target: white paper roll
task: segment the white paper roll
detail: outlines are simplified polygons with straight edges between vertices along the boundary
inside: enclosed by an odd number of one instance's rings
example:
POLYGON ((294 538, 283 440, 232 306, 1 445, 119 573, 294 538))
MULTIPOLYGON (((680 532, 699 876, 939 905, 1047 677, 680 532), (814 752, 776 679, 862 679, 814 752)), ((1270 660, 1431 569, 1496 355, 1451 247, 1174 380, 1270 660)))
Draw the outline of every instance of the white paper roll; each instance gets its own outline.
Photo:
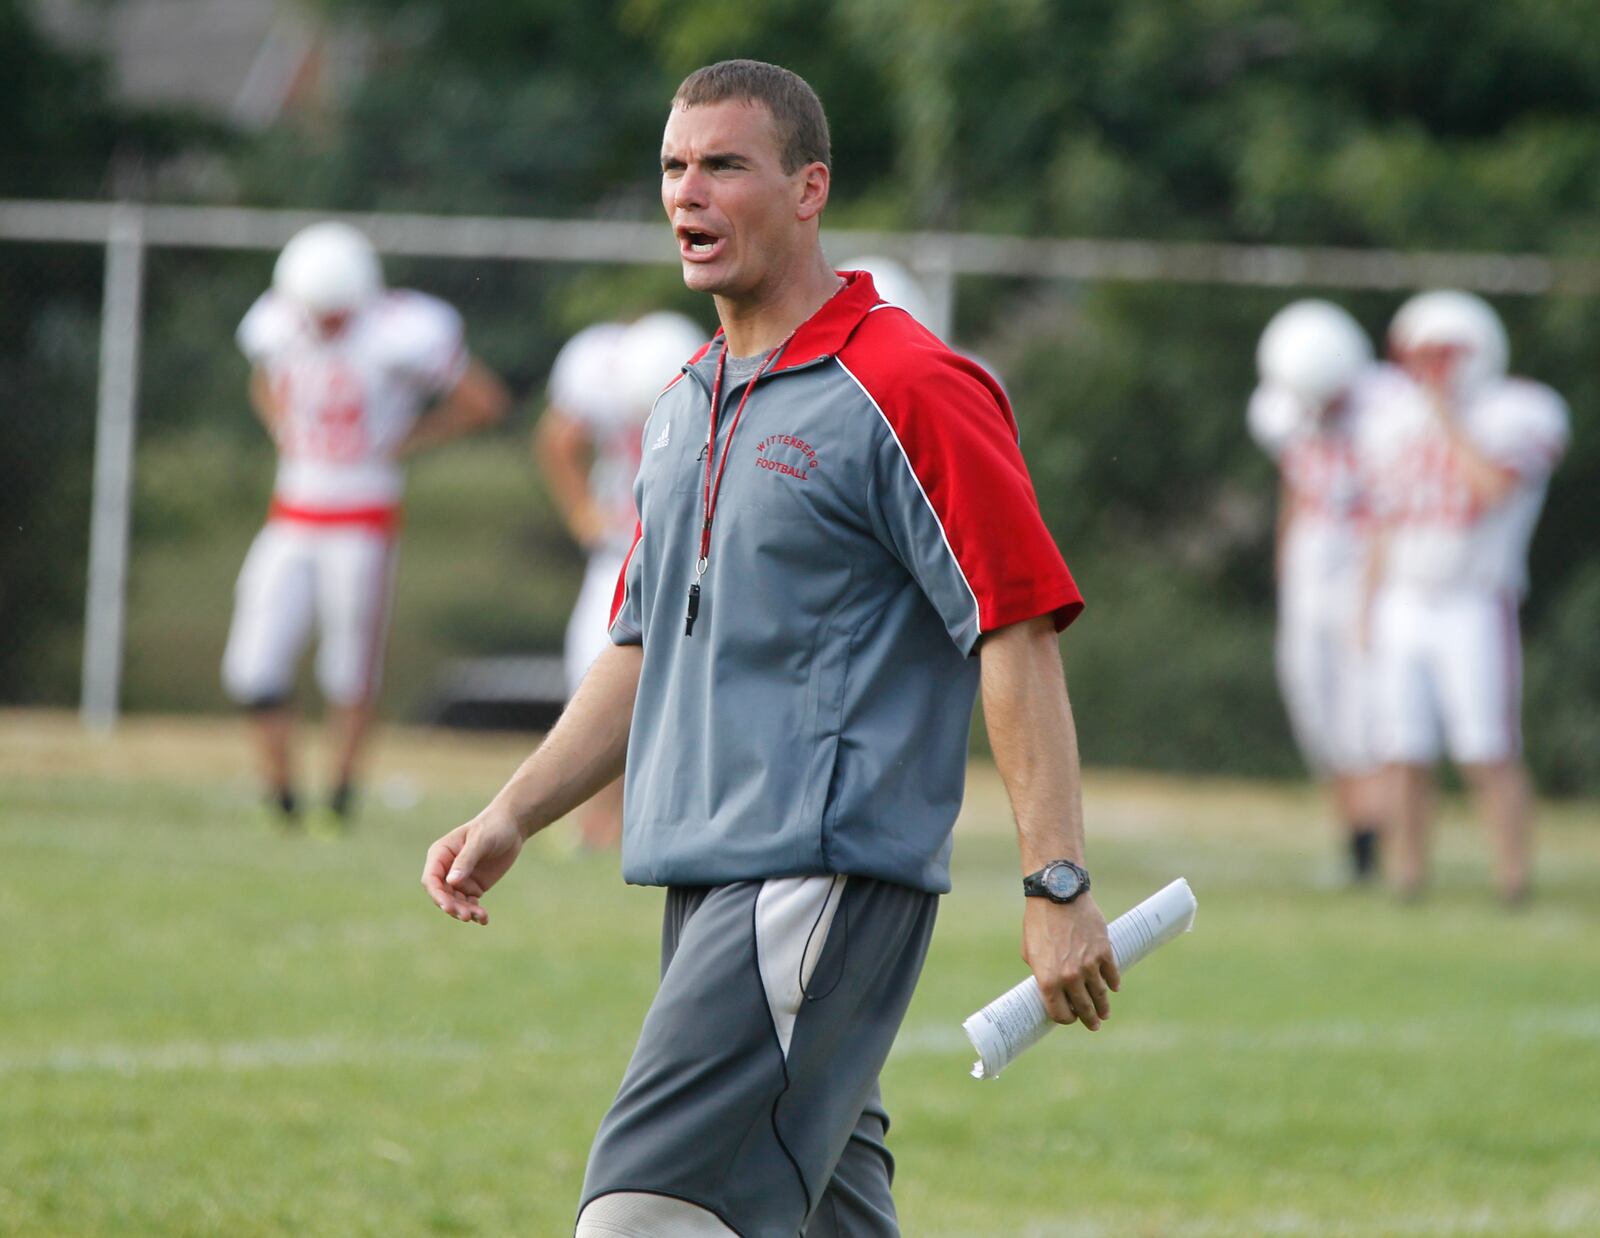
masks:
MULTIPOLYGON (((976 1079, 997 1078, 1002 1069, 1056 1026, 1048 1015, 1036 981, 1029 977, 964 1021, 963 1028, 979 1057, 971 1072, 976 1079)), ((1154 950, 1192 928, 1198 903, 1186 880, 1180 877, 1110 923, 1107 931, 1119 970, 1123 974, 1154 950)))

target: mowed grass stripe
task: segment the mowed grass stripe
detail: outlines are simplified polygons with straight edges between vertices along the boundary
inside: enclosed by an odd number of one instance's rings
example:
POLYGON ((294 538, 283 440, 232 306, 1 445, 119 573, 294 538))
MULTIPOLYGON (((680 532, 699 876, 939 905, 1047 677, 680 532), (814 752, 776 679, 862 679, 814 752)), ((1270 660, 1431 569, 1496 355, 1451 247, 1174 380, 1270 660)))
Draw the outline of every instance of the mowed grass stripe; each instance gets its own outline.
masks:
MULTIPOLYGON (((415 883, 426 843, 482 804, 527 742, 393 732, 385 742, 361 829, 335 846, 275 837, 255 822, 243 739, 230 723, 137 723, 111 744, 86 744, 67 720, 14 713, 0 718, 0 1229, 1 1234, 557 1234, 569 1232, 589 1139, 619 1077, 653 986, 661 896, 621 886, 612 858, 577 855, 565 825, 534 841, 479 931, 438 916, 415 883)), ((907 1235, 1600 1234, 1600 899, 1600 835, 1592 805, 1561 805, 1546 814, 1538 900, 1523 913, 1504 914, 1489 895, 1482 839, 1455 807, 1442 833, 1438 888, 1418 907, 1325 887, 1328 836, 1314 797, 1301 789, 1090 774, 1088 796, 1097 897, 1112 915, 1178 874, 1191 878, 1201 902, 1197 930, 1132 971, 1104 1031, 1058 1030, 993 1084, 974 1082, 960 1020, 1020 977, 1015 850, 993 771, 977 766, 957 841, 956 892, 944 900, 929 966, 885 1078, 907 1235)))

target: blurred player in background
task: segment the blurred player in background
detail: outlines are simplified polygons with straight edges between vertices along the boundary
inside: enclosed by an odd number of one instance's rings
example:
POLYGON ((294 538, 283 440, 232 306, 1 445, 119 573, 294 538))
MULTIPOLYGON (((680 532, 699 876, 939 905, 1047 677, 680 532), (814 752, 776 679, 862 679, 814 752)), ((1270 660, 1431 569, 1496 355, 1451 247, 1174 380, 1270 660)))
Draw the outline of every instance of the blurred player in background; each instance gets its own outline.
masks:
POLYGON ((1281 476, 1275 556, 1278 591, 1278 623, 1275 650, 1278 680, 1292 728, 1307 765, 1329 787, 1334 809, 1348 839, 1352 879, 1365 882, 1377 873, 1381 807, 1371 744, 1371 690, 1359 625, 1367 536, 1365 500, 1358 472, 1356 424, 1374 386, 1403 379, 1376 370, 1368 337, 1348 313, 1327 301, 1303 300, 1284 308, 1269 322, 1257 349, 1260 384, 1248 406, 1248 427, 1254 439, 1277 463, 1281 476))
MULTIPOLYGON (((548 384, 548 405, 535 430, 535 454, 556 505, 572 537, 589 557, 586 572, 566 633, 564 655, 567 695, 572 696, 598 654, 609 645, 610 608, 620 573, 638 521, 632 492, 642 453, 640 435, 657 396, 706 341, 705 333, 688 318, 668 311, 644 315, 629 326, 608 322, 591 325, 571 338, 557 356, 548 384)), ((613 848, 621 840, 622 785, 619 779, 592 798, 578 815, 583 844, 594 850, 613 848)))
POLYGON ((1422 395, 1387 402, 1364 424, 1363 435, 1382 532, 1375 547, 1372 637, 1380 687, 1379 754, 1387 764, 1394 829, 1394 881, 1402 895, 1417 895, 1426 881, 1432 790, 1431 768, 1443 751, 1460 767, 1492 835, 1496 885, 1508 903, 1525 897, 1531 876, 1532 800, 1520 750, 1521 658, 1518 608, 1527 586, 1527 552, 1551 473, 1569 441, 1568 414, 1562 398, 1542 384, 1506 376, 1509 354, 1506 332, 1491 306, 1469 293, 1435 290, 1404 304, 1390 327, 1390 349, 1422 395))
POLYGON ((278 448, 279 462, 266 525, 255 538, 241 571, 222 671, 227 693, 248 710, 272 811, 284 826, 298 824, 300 808, 291 752, 294 719, 291 704, 296 668, 314 627, 318 629, 317 680, 328 706, 332 747, 328 812, 334 825, 348 824, 362 750, 377 696, 391 593, 406 457, 501 420, 509 402, 501 380, 467 354, 460 317, 448 304, 417 292, 385 290, 378 256, 363 233, 343 223, 324 221, 292 237, 275 264, 272 287, 249 309, 236 336, 251 365, 251 404, 278 448))

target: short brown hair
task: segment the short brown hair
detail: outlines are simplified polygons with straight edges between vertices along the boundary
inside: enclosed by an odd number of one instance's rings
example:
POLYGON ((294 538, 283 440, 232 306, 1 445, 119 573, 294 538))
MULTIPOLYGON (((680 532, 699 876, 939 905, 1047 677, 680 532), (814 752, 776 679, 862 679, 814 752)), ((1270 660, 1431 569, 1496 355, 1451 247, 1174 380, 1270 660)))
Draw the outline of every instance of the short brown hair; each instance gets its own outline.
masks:
POLYGON ((788 69, 765 62, 746 59, 725 60, 696 70, 682 82, 673 98, 673 105, 687 107, 733 100, 764 104, 774 121, 784 173, 789 173, 816 161, 829 166, 831 157, 830 140, 826 117, 818 96, 805 80, 788 69))

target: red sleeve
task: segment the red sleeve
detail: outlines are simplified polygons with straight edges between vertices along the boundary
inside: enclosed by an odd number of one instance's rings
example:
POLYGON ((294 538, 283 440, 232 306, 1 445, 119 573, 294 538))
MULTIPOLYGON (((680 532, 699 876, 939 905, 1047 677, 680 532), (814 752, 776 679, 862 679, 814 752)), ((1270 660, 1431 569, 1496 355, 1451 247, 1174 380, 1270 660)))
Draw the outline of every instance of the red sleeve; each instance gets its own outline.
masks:
POLYGON ((866 326, 840 360, 875 406, 891 434, 881 471, 887 492, 882 515, 894 531, 895 547, 940 611, 957 642, 968 648, 981 634, 1048 613, 1061 631, 1084 609, 1081 595, 1044 521, 1017 440, 1016 422, 1001 387, 981 366, 955 354, 902 315, 869 334, 866 326), (976 608, 974 629, 968 637, 959 619, 963 591, 968 609, 976 608), (896 486, 896 468, 914 485, 896 486))

